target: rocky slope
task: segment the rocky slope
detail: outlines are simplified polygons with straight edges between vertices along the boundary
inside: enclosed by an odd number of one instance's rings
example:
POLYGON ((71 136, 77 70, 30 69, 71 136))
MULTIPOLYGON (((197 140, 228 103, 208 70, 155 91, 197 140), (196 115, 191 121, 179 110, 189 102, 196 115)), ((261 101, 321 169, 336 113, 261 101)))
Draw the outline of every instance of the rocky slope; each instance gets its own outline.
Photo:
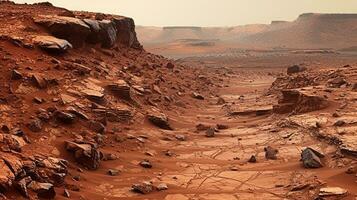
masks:
MULTIPOLYGON (((79 183, 80 173, 84 174, 88 171, 102 169, 103 162, 119 159, 116 150, 134 148, 146 139, 137 135, 129 137, 136 140, 125 142, 126 138, 123 134, 138 126, 160 129, 175 129, 164 112, 177 115, 185 108, 189 108, 188 100, 191 96, 192 91, 201 92, 210 92, 202 85, 211 85, 205 78, 193 83, 189 81, 203 75, 199 68, 188 68, 174 63, 162 57, 151 54, 143 50, 136 37, 134 21, 126 17, 84 12, 75 12, 55 7, 48 3, 43 3, 32 5, 24 5, 0 1, 0 16, 2 20, 0 27, 0 110, 1 125, 0 144, 1 151, 0 168, 0 195, 5 199, 39 198, 46 199, 69 197, 76 199, 84 198, 78 191, 83 187, 79 183)), ((112 170, 108 172, 114 176, 119 170, 112 170)))

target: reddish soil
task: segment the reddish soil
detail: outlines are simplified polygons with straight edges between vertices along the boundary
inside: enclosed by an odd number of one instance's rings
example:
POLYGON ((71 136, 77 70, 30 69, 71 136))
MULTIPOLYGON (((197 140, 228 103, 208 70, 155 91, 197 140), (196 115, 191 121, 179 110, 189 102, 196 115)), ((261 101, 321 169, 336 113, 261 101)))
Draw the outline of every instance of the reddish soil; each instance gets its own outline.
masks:
MULTIPOLYGON (((14 135, 14 130, 21 129, 25 134, 17 137, 27 140, 20 150, 11 149, 8 141, 0 139, 1 161, 14 155, 22 169, 27 161, 35 164, 36 175, 25 172, 10 179, 5 169, 11 168, 11 174, 15 174, 14 165, 8 164, 0 166, 0 191, 4 199, 26 199, 15 186, 25 177, 30 176, 34 182, 55 184, 56 199, 152 199, 179 200, 200 199, 204 200, 233 199, 338 199, 354 200, 357 195, 357 135, 357 94, 356 90, 357 76, 357 60, 353 54, 300 54, 276 51, 249 51, 184 58, 175 61, 117 42, 112 47, 104 49, 98 44, 85 43, 81 47, 70 49, 60 54, 49 54, 34 43, 29 35, 51 35, 47 28, 33 22, 33 17, 40 15, 58 15, 66 10, 46 5, 17 5, 10 3, 0 2, 0 14, 3 20, 0 26, 0 73, 0 98, 1 136, 14 135), (316 169, 305 168, 301 161, 301 152, 308 146, 326 155, 322 160, 323 167, 316 169), (91 150, 90 160, 98 162, 100 166, 90 170, 91 165, 80 160, 85 155, 68 151, 67 141, 74 142, 78 145, 88 145, 91 150), (50 168, 44 161, 52 157, 67 160, 64 182, 57 184, 52 176, 58 173, 58 167, 50 168), (294 90, 300 98, 285 102, 290 109, 285 113, 275 112, 276 106, 283 106, 281 91, 294 90), (157 117, 164 115, 168 117, 167 123, 173 130, 162 129, 149 120, 152 112, 157 117), (62 123, 56 113, 61 111, 68 113, 71 107, 76 110, 74 123, 62 123), (342 195, 319 196, 320 190, 327 187, 339 187, 346 190, 342 195), (132 185, 149 181, 152 190, 144 195, 132 191, 132 185), (294 64, 305 66, 307 70, 290 75, 286 75, 286 68, 294 64), (267 159, 265 149, 269 146, 278 150, 276 159, 267 159), (214 137, 206 137, 206 130, 198 130, 199 123, 209 128, 216 128, 214 137), (152 164, 152 168, 144 168, 139 164, 146 159, 152 164), (45 81, 45 87, 41 87, 41 81, 33 81, 33 74, 45 81), (37 119, 41 120, 41 127, 33 127, 30 123, 37 119), (158 192, 157 187, 163 182, 168 188, 158 192), (107 173, 111 168, 119 173, 113 176, 107 173), (97 160, 93 154, 97 152, 104 156, 97 160), (110 85, 117 85, 117 91, 110 89, 110 85), (327 106, 316 106, 323 102, 327 101, 327 106), (257 162, 248 162, 253 155, 257 162), (125 118, 117 121, 112 119, 121 116, 125 118), (110 115, 124 112, 130 115, 110 115), (43 119, 43 113, 48 114, 48 119, 43 119), (310 102, 310 98, 323 100, 310 102), (71 195, 65 198, 64 191, 71 195), (34 30, 30 34, 24 30, 34 30), (337 121, 344 121, 337 126, 337 121), (113 159, 103 159, 109 156, 113 159)), ((30 199, 37 199, 40 193, 26 183, 30 199)), ((82 19, 96 14, 75 12, 74 17, 82 19)), ((190 54, 190 49, 185 49, 186 54, 190 54)))

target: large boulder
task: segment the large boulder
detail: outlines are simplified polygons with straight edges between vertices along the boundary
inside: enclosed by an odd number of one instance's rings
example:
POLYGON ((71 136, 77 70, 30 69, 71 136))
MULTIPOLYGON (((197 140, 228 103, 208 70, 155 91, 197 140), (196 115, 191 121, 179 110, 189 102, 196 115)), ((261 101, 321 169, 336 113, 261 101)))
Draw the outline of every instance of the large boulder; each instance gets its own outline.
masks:
POLYGON ((80 19, 79 19, 72 17, 59 16, 49 15, 40 15, 34 18, 34 22, 43 26, 47 28, 51 34, 59 38, 67 40, 76 47, 79 47, 83 45, 86 39, 91 32, 90 28, 85 22, 80 19))

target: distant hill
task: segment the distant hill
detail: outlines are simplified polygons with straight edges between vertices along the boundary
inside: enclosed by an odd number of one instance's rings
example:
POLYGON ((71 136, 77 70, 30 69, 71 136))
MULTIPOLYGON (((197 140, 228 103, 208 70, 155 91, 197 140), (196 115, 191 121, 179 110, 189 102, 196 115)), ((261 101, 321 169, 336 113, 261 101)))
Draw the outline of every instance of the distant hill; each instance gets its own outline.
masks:
MULTIPOLYGON (((144 45, 149 48, 153 45, 157 48, 159 44, 163 46, 167 45, 171 46, 194 45, 198 42, 204 44, 211 44, 208 46, 212 47, 212 44, 220 46, 229 44, 229 48, 239 47, 270 48, 320 48, 347 49, 357 46, 357 14, 323 14, 307 13, 301 15, 295 20, 291 22, 285 21, 274 21, 270 24, 258 24, 230 27, 148 27, 138 26, 137 31, 139 39, 144 45), (197 41, 193 43, 187 41, 197 41)), ((203 44, 203 49, 207 46, 203 44)))

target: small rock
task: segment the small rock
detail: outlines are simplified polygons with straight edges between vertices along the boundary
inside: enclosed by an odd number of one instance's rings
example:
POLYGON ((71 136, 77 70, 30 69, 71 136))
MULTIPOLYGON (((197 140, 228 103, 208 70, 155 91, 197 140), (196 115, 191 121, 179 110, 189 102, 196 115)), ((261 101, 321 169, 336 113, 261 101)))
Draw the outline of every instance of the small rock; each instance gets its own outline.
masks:
POLYGON ((154 185, 153 187, 152 183, 148 182, 142 182, 144 183, 136 184, 132 185, 132 191, 137 193, 146 194, 151 193, 154 189, 154 185))
POLYGON ((65 124, 70 124, 74 123, 74 122, 76 118, 77 117, 73 114, 61 111, 56 111, 54 114, 54 115, 58 121, 59 121, 65 124))
POLYGON ((346 122, 342 120, 339 120, 335 122, 334 125, 335 126, 341 127, 342 126, 346 124, 346 122))
POLYGON ((265 154, 266 159, 275 160, 277 159, 276 153, 277 155, 278 151, 278 150, 270 146, 268 146, 264 148, 265 154))
POLYGON ((52 199, 56 196, 56 191, 55 193, 54 186, 50 183, 41 183, 36 181, 32 181, 28 186, 30 189, 37 193, 37 195, 39 198, 52 199))
POLYGON ((319 192, 319 196, 323 197, 324 196, 336 196, 345 195, 347 192, 348 191, 344 189, 339 187, 324 187, 326 188, 321 188, 319 192))
POLYGON ((115 169, 109 169, 108 172, 109 175, 112 176, 117 176, 119 174, 119 170, 115 169))
POLYGON ((257 161, 255 156, 253 154, 248 161, 250 163, 256 163, 257 161))
POLYGON ((152 168, 152 164, 149 162, 151 161, 145 160, 141 162, 140 161, 140 166, 144 167, 145 168, 152 168))
POLYGON ((70 192, 66 189, 64 189, 64 191, 63 196, 67 198, 70 198, 70 192))
POLYGON ((205 99, 201 94, 194 92, 192 94, 193 98, 200 100, 204 100, 205 99))
POLYGON ((157 186, 157 190, 160 191, 167 190, 168 188, 167 184, 163 183, 162 183, 157 186))
POLYGON ((207 138, 208 137, 214 137, 215 135, 215 129, 214 128, 210 128, 208 129, 207 129, 205 134, 207 138))
POLYGON ((93 120, 89 122, 89 128, 93 131, 97 133, 103 134, 106 130, 105 126, 101 123, 96 121, 93 121, 93 120))
POLYGON ((318 168, 323 167, 323 165, 320 159, 324 157, 324 155, 311 148, 307 148, 303 150, 301 154, 301 159, 305 168, 318 168))
POLYGON ((177 134, 179 135, 175 135, 175 138, 180 141, 186 141, 186 139, 187 139, 185 135, 183 135, 177 134))
POLYGON ((230 128, 226 125, 220 124, 218 124, 216 125, 217 129, 222 130, 230 128))
POLYGON ((147 115, 148 120, 153 124, 158 127, 162 129, 168 130, 172 130, 174 129, 170 126, 168 117, 162 113, 157 114, 155 113, 151 113, 147 115))
POLYGON ((11 75, 11 79, 14 80, 19 80, 23 78, 23 76, 20 72, 16 70, 12 70, 11 75))
POLYGON ((40 132, 42 129, 42 124, 41 120, 36 118, 36 119, 30 121, 27 126, 28 126, 29 129, 33 132, 40 132))

